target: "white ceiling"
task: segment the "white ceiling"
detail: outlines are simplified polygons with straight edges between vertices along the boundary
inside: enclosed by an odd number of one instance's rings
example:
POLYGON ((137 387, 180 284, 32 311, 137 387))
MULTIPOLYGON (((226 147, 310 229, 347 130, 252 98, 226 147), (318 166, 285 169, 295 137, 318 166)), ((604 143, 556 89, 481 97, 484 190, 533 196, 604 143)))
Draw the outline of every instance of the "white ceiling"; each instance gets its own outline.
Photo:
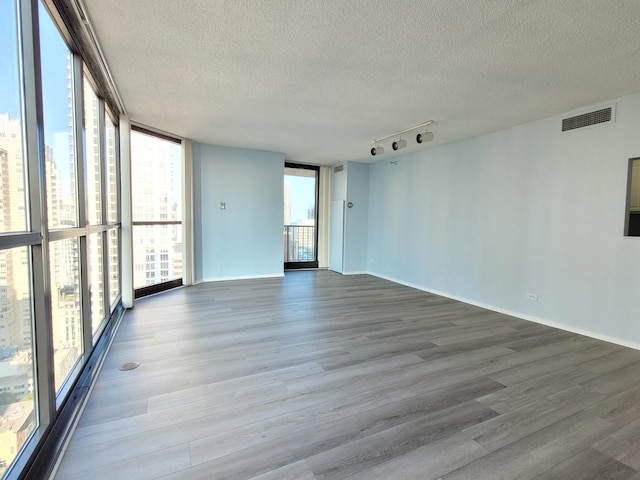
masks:
POLYGON ((640 0, 247 0, 84 0, 85 7, 131 120, 203 143, 283 152, 288 161, 317 164, 331 164, 348 160, 371 161, 392 157, 389 144, 383 157, 369 157, 370 140, 433 119, 434 142, 417 146, 412 135, 405 153, 448 143, 606 101, 640 91, 640 0))

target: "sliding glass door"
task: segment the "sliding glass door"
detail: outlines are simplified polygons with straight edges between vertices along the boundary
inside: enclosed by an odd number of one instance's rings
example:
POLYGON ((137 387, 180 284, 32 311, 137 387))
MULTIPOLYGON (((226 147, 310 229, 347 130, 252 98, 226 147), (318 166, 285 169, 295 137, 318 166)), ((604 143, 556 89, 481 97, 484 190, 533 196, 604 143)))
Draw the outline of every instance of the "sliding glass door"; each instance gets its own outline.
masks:
POLYGON ((318 268, 318 232, 317 228, 318 222, 319 167, 286 163, 284 177, 284 269, 318 268))

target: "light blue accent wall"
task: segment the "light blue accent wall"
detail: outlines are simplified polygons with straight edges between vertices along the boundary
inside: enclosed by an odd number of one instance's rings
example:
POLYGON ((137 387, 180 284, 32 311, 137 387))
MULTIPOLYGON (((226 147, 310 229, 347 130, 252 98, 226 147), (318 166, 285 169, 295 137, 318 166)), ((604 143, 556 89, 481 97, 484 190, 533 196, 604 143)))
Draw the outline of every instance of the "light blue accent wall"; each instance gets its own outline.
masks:
POLYGON ((344 273, 363 273, 367 271, 367 259, 369 200, 369 164, 360 163, 351 161, 346 163, 346 201, 353 203, 353 208, 345 208, 344 257, 344 273))
POLYGON ((194 143, 194 199, 195 269, 197 281, 274 276, 283 276, 283 199, 284 155, 280 153, 223 147, 194 143), (226 209, 219 209, 220 202, 225 202, 226 209))
POLYGON ((383 160, 371 165, 369 172, 368 271, 374 274, 471 302, 640 347, 640 238, 623 237, 626 197, 628 158, 640 156, 640 93, 616 100, 616 122, 561 134, 561 115, 456 143, 399 157, 396 166, 383 160), (527 300, 528 292, 538 294, 538 301, 527 300))

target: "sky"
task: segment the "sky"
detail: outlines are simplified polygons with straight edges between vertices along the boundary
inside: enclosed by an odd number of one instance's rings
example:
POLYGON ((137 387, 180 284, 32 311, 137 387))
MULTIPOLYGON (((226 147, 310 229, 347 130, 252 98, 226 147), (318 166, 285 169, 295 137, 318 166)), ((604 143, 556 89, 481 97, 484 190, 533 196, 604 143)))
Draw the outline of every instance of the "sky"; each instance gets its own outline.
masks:
MULTIPOLYGON (((68 81, 67 56, 70 52, 45 8, 39 2, 39 15, 41 38, 41 53, 42 77, 44 88, 43 98, 45 137, 46 143, 52 146, 54 133, 68 130, 68 101, 68 81)), ((19 76, 18 45, 15 2, 7 1, 1 1, 0 9, 0 113, 9 113, 12 119, 21 118, 20 96, 19 89, 20 81, 19 76)))
POLYGON ((69 51, 66 45, 45 8, 39 2, 39 17, 41 40, 41 56, 43 91, 43 100, 45 135, 45 142, 57 132, 67 132, 69 119, 69 80, 68 59, 69 51))
POLYGON ((19 83, 18 72, 17 39, 15 2, 8 2, 4 1, 0 3, 0 44, 1 48, 0 57, 0 113, 9 113, 12 118, 19 118, 20 107, 20 103, 18 87, 19 83))
POLYGON ((311 177, 303 177, 291 175, 285 175, 285 179, 291 184, 291 221, 296 222, 307 218, 307 212, 309 208, 314 206, 315 202, 315 179, 311 177))
MULTIPOLYGON (((46 145, 51 147, 60 179, 69 178, 71 174, 70 166, 69 127, 70 114, 69 81, 69 51, 67 46, 44 6, 39 2, 39 18, 41 70, 43 89, 44 140, 46 145)), ((0 4, 0 113, 8 113, 11 119, 22 119, 20 88, 19 44, 17 22, 16 2, 3 0, 0 4)), ((71 193, 64 190, 65 186, 73 185, 73 182, 62 182, 58 184, 66 195, 71 193)))

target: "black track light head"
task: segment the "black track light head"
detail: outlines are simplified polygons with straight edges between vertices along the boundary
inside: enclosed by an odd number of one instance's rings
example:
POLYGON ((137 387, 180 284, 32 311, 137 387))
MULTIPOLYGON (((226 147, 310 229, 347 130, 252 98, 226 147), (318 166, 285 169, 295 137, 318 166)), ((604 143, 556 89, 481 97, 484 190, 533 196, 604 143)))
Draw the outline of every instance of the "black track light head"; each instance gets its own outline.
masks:
POLYGON ((379 146, 375 147, 372 147, 370 151, 371 155, 373 156, 380 155, 384 153, 384 148, 379 146))
POLYGON ((400 139, 400 140, 393 142, 392 145, 393 150, 396 150, 404 148, 407 146, 407 141, 405 140, 400 139))
POLYGON ((425 132, 424 134, 422 133, 417 134, 416 138, 416 142, 419 144, 433 140, 434 137, 433 132, 425 132))

